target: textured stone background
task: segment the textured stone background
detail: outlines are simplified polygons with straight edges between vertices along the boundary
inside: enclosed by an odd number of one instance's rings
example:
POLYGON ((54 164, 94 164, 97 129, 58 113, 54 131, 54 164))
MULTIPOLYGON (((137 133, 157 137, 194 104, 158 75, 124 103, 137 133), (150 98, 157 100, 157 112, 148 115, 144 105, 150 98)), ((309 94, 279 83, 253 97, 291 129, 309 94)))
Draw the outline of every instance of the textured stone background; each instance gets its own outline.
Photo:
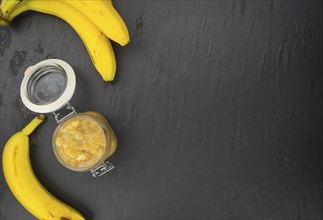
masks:
MULTIPOLYGON (((131 37, 131 44, 123 48, 114 43, 118 67, 117 79, 112 83, 104 83, 93 67, 85 48, 76 33, 60 19, 36 13, 27 13, 18 17, 8 28, 0 27, 0 134, 1 152, 7 139, 34 116, 20 102, 19 89, 24 71, 27 67, 47 58, 56 57, 71 63, 77 74, 77 91, 71 102, 78 111, 96 110, 104 114, 110 121, 118 137, 120 147, 110 161, 116 165, 116 169, 101 178, 95 179, 88 173, 78 173, 67 170, 56 160, 51 148, 51 136, 56 125, 51 115, 32 137, 31 160, 37 176, 50 192, 80 211, 89 219, 323 219, 323 50, 323 1, 130 1, 120 0, 113 3, 127 23, 131 37)), ((0 219, 28 219, 33 218, 14 198, 4 180, 1 168, 0 219)))

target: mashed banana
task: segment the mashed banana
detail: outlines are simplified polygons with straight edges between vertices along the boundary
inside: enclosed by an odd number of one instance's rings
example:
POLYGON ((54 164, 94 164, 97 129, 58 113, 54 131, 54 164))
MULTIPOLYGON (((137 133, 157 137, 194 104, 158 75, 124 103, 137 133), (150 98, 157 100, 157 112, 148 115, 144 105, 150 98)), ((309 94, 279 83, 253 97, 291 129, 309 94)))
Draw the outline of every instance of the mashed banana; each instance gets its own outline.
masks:
POLYGON ((107 142, 106 137, 104 131, 100 125, 94 120, 90 118, 86 117, 74 117, 65 122, 60 128, 57 133, 55 139, 56 151, 61 160, 67 165, 76 168, 81 168, 90 166, 94 164, 100 160, 104 152, 107 142))

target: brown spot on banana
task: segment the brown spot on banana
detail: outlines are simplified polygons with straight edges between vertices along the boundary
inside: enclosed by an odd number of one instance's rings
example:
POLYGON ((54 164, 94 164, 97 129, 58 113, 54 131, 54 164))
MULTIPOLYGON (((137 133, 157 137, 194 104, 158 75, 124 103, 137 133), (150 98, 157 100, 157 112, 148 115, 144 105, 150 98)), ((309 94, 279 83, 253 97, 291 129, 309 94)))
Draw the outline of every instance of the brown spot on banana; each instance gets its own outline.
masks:
POLYGON ((50 212, 52 211, 48 211, 48 212, 52 218, 53 217, 55 216, 50 212))
MULTIPOLYGON (((15 145, 14 149, 13 160, 16 161, 18 152, 17 153, 18 149, 18 145, 15 145)), ((17 168, 18 167, 14 166, 14 175, 17 176, 17 168)), ((16 165, 16 162, 15 163, 16 165)))

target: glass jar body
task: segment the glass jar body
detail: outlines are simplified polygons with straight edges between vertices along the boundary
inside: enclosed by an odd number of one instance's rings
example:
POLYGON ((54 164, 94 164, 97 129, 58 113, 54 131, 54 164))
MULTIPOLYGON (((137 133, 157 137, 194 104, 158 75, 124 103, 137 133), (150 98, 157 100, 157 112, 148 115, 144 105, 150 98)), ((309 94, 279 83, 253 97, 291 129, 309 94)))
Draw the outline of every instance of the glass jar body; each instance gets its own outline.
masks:
MULTIPOLYGON (((101 114, 93 111, 88 111, 90 112, 78 113, 69 116, 60 122, 54 132, 52 139, 52 146, 56 157, 62 165, 71 170, 81 172, 90 171, 94 170, 101 165, 105 163, 103 162, 112 155, 116 151, 117 145, 117 139, 114 132, 105 117, 101 114), (77 122, 82 120, 91 123, 96 126, 88 127, 83 127, 82 130, 83 131, 81 143, 85 141, 87 145, 84 151, 84 146, 76 146, 74 141, 75 137, 67 135, 66 128, 73 122, 77 122), (77 166, 74 159, 82 158, 85 154, 89 156, 89 152, 83 152, 89 149, 92 153, 99 152, 99 155, 96 155, 96 158, 92 158, 93 163, 85 165, 84 164, 77 166), (102 149, 96 150, 97 145, 93 144, 93 142, 93 140, 88 141, 85 139, 92 139, 98 137, 91 137, 90 134, 96 133, 94 132, 102 133, 100 145, 102 149), (66 151, 69 150, 69 154, 73 148, 73 159, 70 161, 66 159, 67 157, 61 152, 64 152, 64 146, 66 151), (68 146, 74 143, 75 146, 68 146), (92 142, 93 146, 88 144, 92 142), (62 140, 62 136, 66 138, 62 140), (90 129, 88 131, 85 129, 90 129), (66 134, 65 136, 64 131, 66 134), (61 143, 57 142, 60 141, 61 143)), ((69 127, 69 129, 73 131, 74 128, 69 127)))

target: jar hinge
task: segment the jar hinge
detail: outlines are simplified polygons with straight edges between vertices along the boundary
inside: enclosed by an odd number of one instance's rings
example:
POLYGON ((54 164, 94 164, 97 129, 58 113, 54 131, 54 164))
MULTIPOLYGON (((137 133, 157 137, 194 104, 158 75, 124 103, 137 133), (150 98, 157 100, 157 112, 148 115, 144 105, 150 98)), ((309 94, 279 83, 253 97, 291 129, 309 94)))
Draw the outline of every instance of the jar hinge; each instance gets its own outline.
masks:
POLYGON ((105 161, 105 162, 101 164, 101 165, 96 168, 91 170, 92 176, 95 177, 101 176, 106 173, 113 169, 114 167, 114 165, 107 161, 105 161))
POLYGON ((68 103, 64 106, 65 107, 60 109, 55 112, 53 112, 53 114, 57 123, 59 123, 64 119, 69 116, 76 113, 76 112, 73 106, 69 103, 68 103))

